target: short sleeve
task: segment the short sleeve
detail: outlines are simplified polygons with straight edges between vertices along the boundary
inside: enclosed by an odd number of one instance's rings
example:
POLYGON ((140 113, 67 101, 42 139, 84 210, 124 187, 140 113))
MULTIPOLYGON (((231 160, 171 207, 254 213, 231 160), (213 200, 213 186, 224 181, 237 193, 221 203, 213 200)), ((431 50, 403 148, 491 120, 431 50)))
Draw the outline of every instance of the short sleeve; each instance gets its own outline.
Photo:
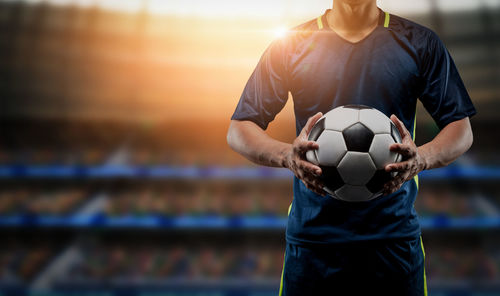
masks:
POLYGON ((454 62, 444 44, 435 33, 431 32, 426 47, 423 51, 421 72, 424 80, 423 92, 420 97, 420 99, 426 109, 434 119, 440 129, 444 128, 447 124, 460 119, 473 116, 476 112, 468 93, 460 76, 454 62))
POLYGON ((285 49, 283 39, 277 39, 270 44, 263 54, 248 81, 245 87, 235 110, 231 118, 233 120, 250 120, 265 130, 268 125, 283 108, 288 98, 287 74, 285 49))

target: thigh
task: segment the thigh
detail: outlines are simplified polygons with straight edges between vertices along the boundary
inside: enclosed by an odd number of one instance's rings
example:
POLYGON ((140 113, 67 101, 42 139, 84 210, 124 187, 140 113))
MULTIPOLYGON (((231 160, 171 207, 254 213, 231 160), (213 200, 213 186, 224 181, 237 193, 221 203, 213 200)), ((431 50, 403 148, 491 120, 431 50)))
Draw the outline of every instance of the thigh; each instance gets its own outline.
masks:
POLYGON ((344 293, 349 286, 347 282, 348 279, 346 269, 348 256, 333 247, 307 247, 287 244, 283 272, 282 281, 280 289, 280 296, 284 295, 288 296, 303 295, 349 295, 344 293))
POLYGON ((424 256, 420 239, 414 240, 394 240, 382 242, 362 242, 351 244, 342 244, 325 247, 307 247, 287 244, 280 292, 280 296, 285 295, 370 295, 427 296, 424 270, 424 256))
POLYGON ((426 295, 426 287, 424 271, 424 256, 420 238, 412 239, 392 240, 383 242, 369 243, 364 246, 364 251, 363 262, 358 262, 358 268, 362 268, 363 264, 365 272, 362 273, 367 286, 372 292, 376 291, 381 295, 421 296, 426 295))

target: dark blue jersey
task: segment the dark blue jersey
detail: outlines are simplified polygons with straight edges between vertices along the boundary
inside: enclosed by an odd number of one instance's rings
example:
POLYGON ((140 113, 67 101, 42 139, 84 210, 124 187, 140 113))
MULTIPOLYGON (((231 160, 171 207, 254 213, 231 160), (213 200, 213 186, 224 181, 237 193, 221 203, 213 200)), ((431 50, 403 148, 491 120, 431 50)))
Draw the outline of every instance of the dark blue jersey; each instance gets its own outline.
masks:
MULTIPOLYGON (((338 106, 350 104, 362 104, 376 108, 388 116, 394 114, 400 118, 414 138, 417 98, 421 101, 440 129, 452 122, 475 114, 475 109, 465 88, 454 63, 443 43, 433 31, 403 18, 380 11, 379 25, 367 37, 356 43, 349 42, 332 31, 327 22, 326 14, 293 28, 284 38, 274 40, 264 53, 246 85, 232 118, 236 120, 250 120, 265 129, 284 106, 290 92, 293 98, 297 136, 303 128, 309 117, 320 111, 325 113, 338 106)), ((294 177, 294 195, 287 228, 287 242, 298 244, 313 243, 331 243, 389 238, 419 237, 420 229, 417 214, 413 206, 418 191, 418 179, 405 182, 397 192, 368 202, 351 203, 328 197, 322 197, 307 189, 298 178, 294 177)))

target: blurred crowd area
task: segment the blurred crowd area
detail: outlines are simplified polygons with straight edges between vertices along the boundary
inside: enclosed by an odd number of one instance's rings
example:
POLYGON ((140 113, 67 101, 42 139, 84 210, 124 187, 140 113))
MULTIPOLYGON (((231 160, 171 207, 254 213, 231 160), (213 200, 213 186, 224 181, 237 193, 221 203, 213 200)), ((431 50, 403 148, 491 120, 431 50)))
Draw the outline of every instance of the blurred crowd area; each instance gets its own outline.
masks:
POLYGON ((125 281, 172 280, 178 279, 187 280, 205 280, 209 279, 224 280, 241 279, 245 280, 266 279, 270 278, 276 280, 280 276, 283 259, 283 250, 279 248, 218 247, 210 246, 198 248, 188 247, 181 245, 174 246, 170 245, 165 246, 152 244, 141 246, 131 246, 120 244, 113 245, 97 245, 81 249, 80 258, 70 266, 68 272, 60 281, 105 281, 109 279, 120 279, 125 281))
POLYGON ((0 248, 0 284, 24 284, 29 283, 52 258, 57 250, 57 248, 49 242, 44 240, 35 240, 30 243, 18 239, 12 238, 10 239, 3 239, 2 245, 0 248))
MULTIPOLYGON (((291 27, 321 14, 291 18, 226 18, 152 14, 142 6, 127 12, 101 8, 99 2, 69 1, 52 1, 0 1, 0 235, 0 295, 47 295, 65 295, 75 291, 90 291, 94 294, 121 295, 141 295, 149 291, 183 295, 210 292, 219 295, 275 295, 278 289, 283 260, 286 218, 293 195, 291 174, 266 171, 230 150, 226 143, 226 133, 229 121, 245 83, 263 51, 273 38, 276 27, 291 27)), ((478 111, 472 122, 475 145, 448 169, 421 176, 415 208, 421 218, 426 256, 426 269, 431 295, 498 295, 500 291, 500 213, 500 158, 498 154, 498 137, 500 85, 500 6, 491 1, 477 1, 474 10, 446 10, 443 1, 426 1, 430 12, 406 17, 432 28, 444 41, 456 63, 478 111)), ((268 128, 269 136, 291 143, 296 135, 292 98, 268 128)), ((420 103, 417 107, 416 143, 420 145, 432 139, 439 131, 420 103)))
POLYGON ((1 191, 0 196, 0 215, 6 216, 15 215, 64 215, 74 213, 86 200, 90 195, 87 189, 75 187, 76 188, 56 188, 50 189, 45 186, 38 186, 38 188, 23 186, 22 187, 12 188, 8 189, 4 187, 1 191))
MULTIPOLYGON (((141 123, 116 120, 91 120, 47 119, 33 118, 22 120, 0 116, 0 131, 3 140, 0 144, 0 165, 65 165, 82 166, 117 165, 158 166, 189 166, 204 167, 216 165, 226 167, 257 166, 230 150, 226 143, 225 137, 228 125, 228 119, 209 120, 193 119, 141 123)), ((500 165, 500 158, 496 150, 497 139, 496 121, 485 121, 472 118, 472 124, 474 131, 474 144, 469 152, 462 156, 455 164, 462 165, 500 165)), ((432 139, 438 131, 434 123, 422 120, 417 122, 416 135, 416 144, 422 144, 432 139)), ((289 127, 283 129, 284 121, 269 127, 271 136, 286 141, 293 141, 294 131, 289 127)))
MULTIPOLYGON (((286 217, 293 197, 292 181, 279 179, 270 181, 248 180, 240 180, 226 181, 222 180, 202 181, 171 180, 163 181, 123 181, 113 184, 86 184, 85 186, 72 184, 47 185, 38 183, 29 185, 16 183, 10 184, 6 183, 0 190, 0 215, 5 217, 29 215, 48 216, 60 216, 77 215, 90 204, 99 199, 98 205, 92 207, 92 212, 85 211, 86 215, 95 214, 103 214, 109 217, 143 217, 152 216, 179 217, 187 216, 246 217, 286 217)), ((421 217, 445 217, 449 218, 482 217, 500 217, 500 200, 498 191, 492 191, 488 194, 469 190, 464 191, 452 186, 438 187, 431 184, 423 184, 415 204, 415 208, 421 217)))
MULTIPOLYGON (((24 238, 7 238, 0 249, 0 285, 26 285, 35 279, 48 278, 55 287, 59 286, 112 285, 135 285, 139 288, 157 284, 173 284, 177 282, 188 284, 227 283, 250 282, 256 284, 269 282, 277 284, 280 278, 283 263, 284 245, 275 238, 268 239, 269 233, 260 236, 268 241, 264 243, 256 239, 227 242, 228 238, 234 238, 234 233, 222 238, 218 235, 210 236, 210 232, 201 235, 205 241, 166 236, 160 238, 158 233, 150 234, 148 238, 144 238, 144 233, 138 234, 133 240, 130 235, 105 232, 99 232, 71 242, 69 248, 64 248, 60 239, 49 233, 46 237, 55 238, 55 242, 40 238, 28 241, 24 238), (62 263, 53 268, 50 263, 59 257, 65 257, 62 263), (39 276, 42 270, 51 270, 47 275, 39 276)), ((478 239, 473 242, 462 243, 457 237, 448 238, 445 234, 442 238, 429 238, 424 240, 426 255, 426 274, 431 284, 439 283, 464 284, 463 279, 468 279, 467 285, 494 284, 500 275, 500 252, 496 246, 499 241, 478 239)))
POLYGON ((155 166, 159 165, 180 166, 208 166, 212 165, 231 166, 252 165, 248 161, 235 153, 230 153, 225 140, 225 134, 229 120, 213 120, 207 121, 194 118, 190 120, 179 120, 156 123, 141 123, 119 120, 42 119, 38 118, 18 119, 0 116, 0 132, 3 140, 0 144, 0 165, 56 165, 93 166, 109 164, 114 165, 136 165, 155 166))

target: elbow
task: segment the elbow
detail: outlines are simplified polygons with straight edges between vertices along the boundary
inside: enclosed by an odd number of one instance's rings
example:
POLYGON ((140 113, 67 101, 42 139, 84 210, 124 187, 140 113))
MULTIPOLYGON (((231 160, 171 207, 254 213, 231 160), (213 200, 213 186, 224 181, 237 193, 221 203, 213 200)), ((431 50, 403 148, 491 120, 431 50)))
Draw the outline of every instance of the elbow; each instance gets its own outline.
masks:
POLYGON ((235 134, 235 128, 232 122, 231 123, 229 126, 226 136, 226 141, 229 147, 233 150, 235 150, 235 137, 234 132, 235 134))
POLYGON ((469 129, 468 135, 467 138, 467 142, 466 151, 468 151, 472 145, 473 143, 473 134, 472 129, 469 129))
POLYGON ((467 130, 465 142, 465 151, 468 151, 472 145, 473 143, 473 132, 470 123, 470 121, 467 128, 467 130))
POLYGON ((470 121, 468 117, 461 120, 454 126, 454 130, 459 133, 457 148, 461 155, 462 154, 468 151, 472 145, 473 143, 473 133, 470 121))

